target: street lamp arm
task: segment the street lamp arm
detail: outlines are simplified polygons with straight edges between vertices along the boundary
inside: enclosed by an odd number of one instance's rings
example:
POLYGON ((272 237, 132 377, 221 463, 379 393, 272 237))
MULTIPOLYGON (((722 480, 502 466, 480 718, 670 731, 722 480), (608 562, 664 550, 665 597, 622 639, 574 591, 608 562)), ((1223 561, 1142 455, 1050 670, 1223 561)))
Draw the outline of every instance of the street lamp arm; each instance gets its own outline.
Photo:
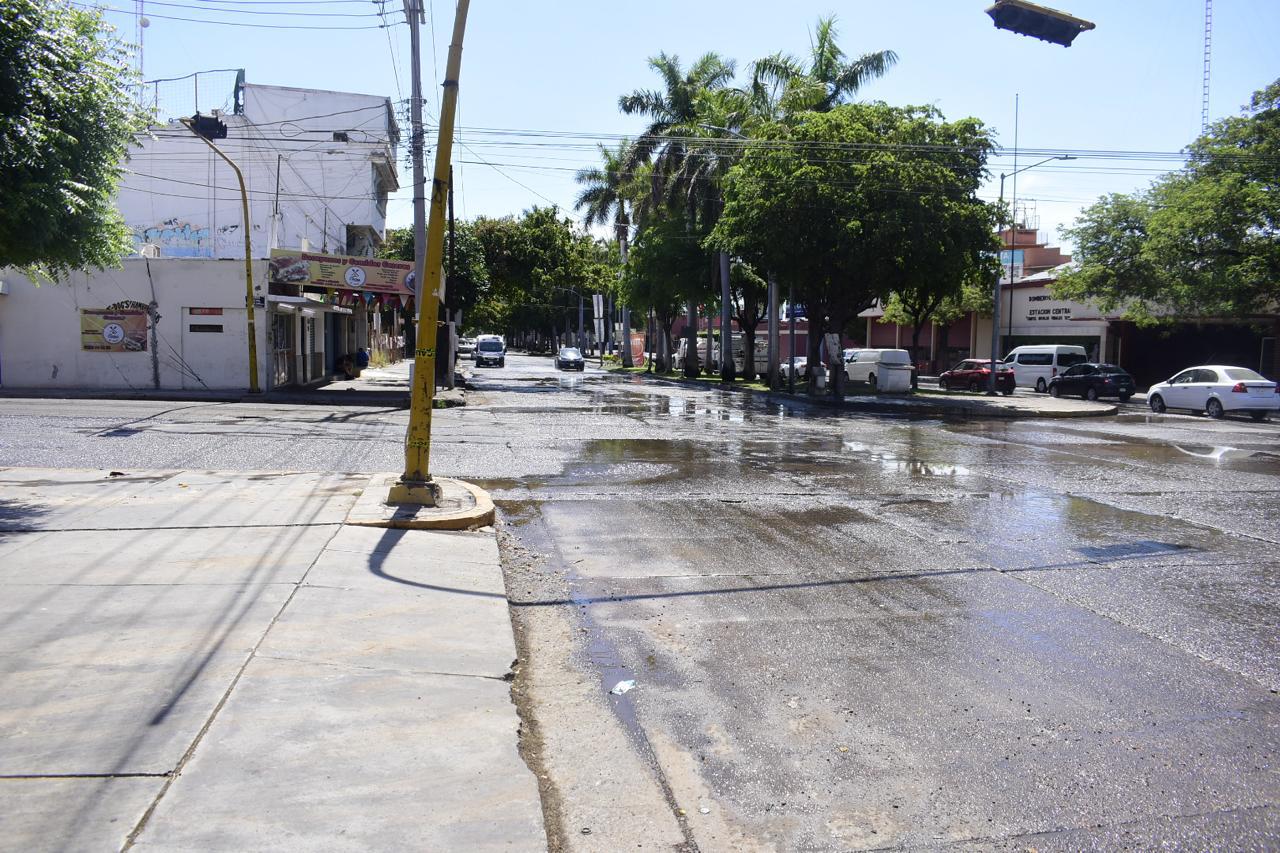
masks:
POLYGON ((1028 170, 1055 160, 1073 160, 1078 159, 1072 155, 1057 155, 1020 168, 1008 173, 1002 173, 1000 176, 1002 181, 1006 178, 1014 176, 1028 170))

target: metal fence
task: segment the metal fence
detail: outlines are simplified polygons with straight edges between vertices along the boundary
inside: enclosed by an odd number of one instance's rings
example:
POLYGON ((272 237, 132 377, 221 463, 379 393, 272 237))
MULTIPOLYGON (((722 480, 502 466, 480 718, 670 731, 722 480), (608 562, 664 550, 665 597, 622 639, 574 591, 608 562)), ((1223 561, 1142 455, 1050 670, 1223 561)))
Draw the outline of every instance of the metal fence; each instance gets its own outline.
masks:
POLYGON ((244 69, 215 69, 197 72, 179 78, 163 78, 141 82, 137 87, 135 96, 142 105, 153 112, 155 122, 163 123, 175 118, 192 116, 197 112, 208 114, 217 109, 229 114, 243 112, 241 94, 244 83, 244 69))

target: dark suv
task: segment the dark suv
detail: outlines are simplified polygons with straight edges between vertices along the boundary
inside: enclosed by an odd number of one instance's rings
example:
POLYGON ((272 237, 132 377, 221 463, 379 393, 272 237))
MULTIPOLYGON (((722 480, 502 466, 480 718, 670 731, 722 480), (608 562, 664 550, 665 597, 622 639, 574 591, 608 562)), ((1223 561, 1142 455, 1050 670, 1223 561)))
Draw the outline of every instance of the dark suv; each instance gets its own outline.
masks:
POLYGON ((1071 366, 1060 374, 1051 378, 1047 389, 1052 396, 1077 395, 1089 400, 1093 400, 1103 397, 1117 397, 1123 404, 1135 393, 1136 385, 1131 375, 1116 365, 1101 363, 1082 363, 1071 366))

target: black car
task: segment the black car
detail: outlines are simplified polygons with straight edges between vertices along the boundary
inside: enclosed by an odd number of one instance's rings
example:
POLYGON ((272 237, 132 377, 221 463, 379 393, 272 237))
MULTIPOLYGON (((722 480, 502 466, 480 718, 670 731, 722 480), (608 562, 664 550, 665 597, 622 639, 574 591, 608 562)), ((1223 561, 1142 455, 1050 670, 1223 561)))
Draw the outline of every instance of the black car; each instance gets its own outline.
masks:
POLYGON ((1136 385, 1131 375, 1116 365, 1101 363, 1080 363, 1070 367, 1058 375, 1051 378, 1047 389, 1052 396, 1077 395, 1089 400, 1093 400, 1103 397, 1117 397, 1123 404, 1135 393, 1136 385))
POLYGON ((573 370, 584 371, 585 361, 579 349, 571 347, 563 347, 559 351, 556 358, 556 367, 560 370, 573 370))

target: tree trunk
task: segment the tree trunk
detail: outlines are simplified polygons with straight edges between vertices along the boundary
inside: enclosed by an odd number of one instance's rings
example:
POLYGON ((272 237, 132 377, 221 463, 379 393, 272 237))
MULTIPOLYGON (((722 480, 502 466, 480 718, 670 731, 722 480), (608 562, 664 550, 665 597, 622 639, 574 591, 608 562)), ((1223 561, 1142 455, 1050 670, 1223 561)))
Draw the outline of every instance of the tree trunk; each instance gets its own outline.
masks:
POLYGON ((812 395, 820 392, 816 385, 819 372, 822 368, 820 359, 822 336, 825 330, 822 322, 810 315, 808 322, 808 329, 806 374, 809 380, 808 393, 812 395))
POLYGON ((755 327, 739 320, 742 330, 744 349, 744 364, 742 378, 745 382, 753 382, 756 376, 754 361, 755 333, 755 327))
POLYGON ((1273 318, 1272 328, 1273 346, 1273 355, 1271 367, 1272 376, 1270 377, 1275 381, 1280 381, 1280 316, 1273 318))
POLYGON ((719 252, 719 258, 721 303, 720 318, 721 333, 720 342, 720 372, 722 382, 731 382, 735 379, 736 369, 733 358, 731 322, 732 304, 730 282, 730 259, 727 252, 719 252))
POLYGON ((695 301, 691 299, 687 305, 685 334, 688 342, 685 356, 684 371, 686 378, 697 378, 700 372, 697 331, 698 331, 698 320, 697 307, 695 301))

